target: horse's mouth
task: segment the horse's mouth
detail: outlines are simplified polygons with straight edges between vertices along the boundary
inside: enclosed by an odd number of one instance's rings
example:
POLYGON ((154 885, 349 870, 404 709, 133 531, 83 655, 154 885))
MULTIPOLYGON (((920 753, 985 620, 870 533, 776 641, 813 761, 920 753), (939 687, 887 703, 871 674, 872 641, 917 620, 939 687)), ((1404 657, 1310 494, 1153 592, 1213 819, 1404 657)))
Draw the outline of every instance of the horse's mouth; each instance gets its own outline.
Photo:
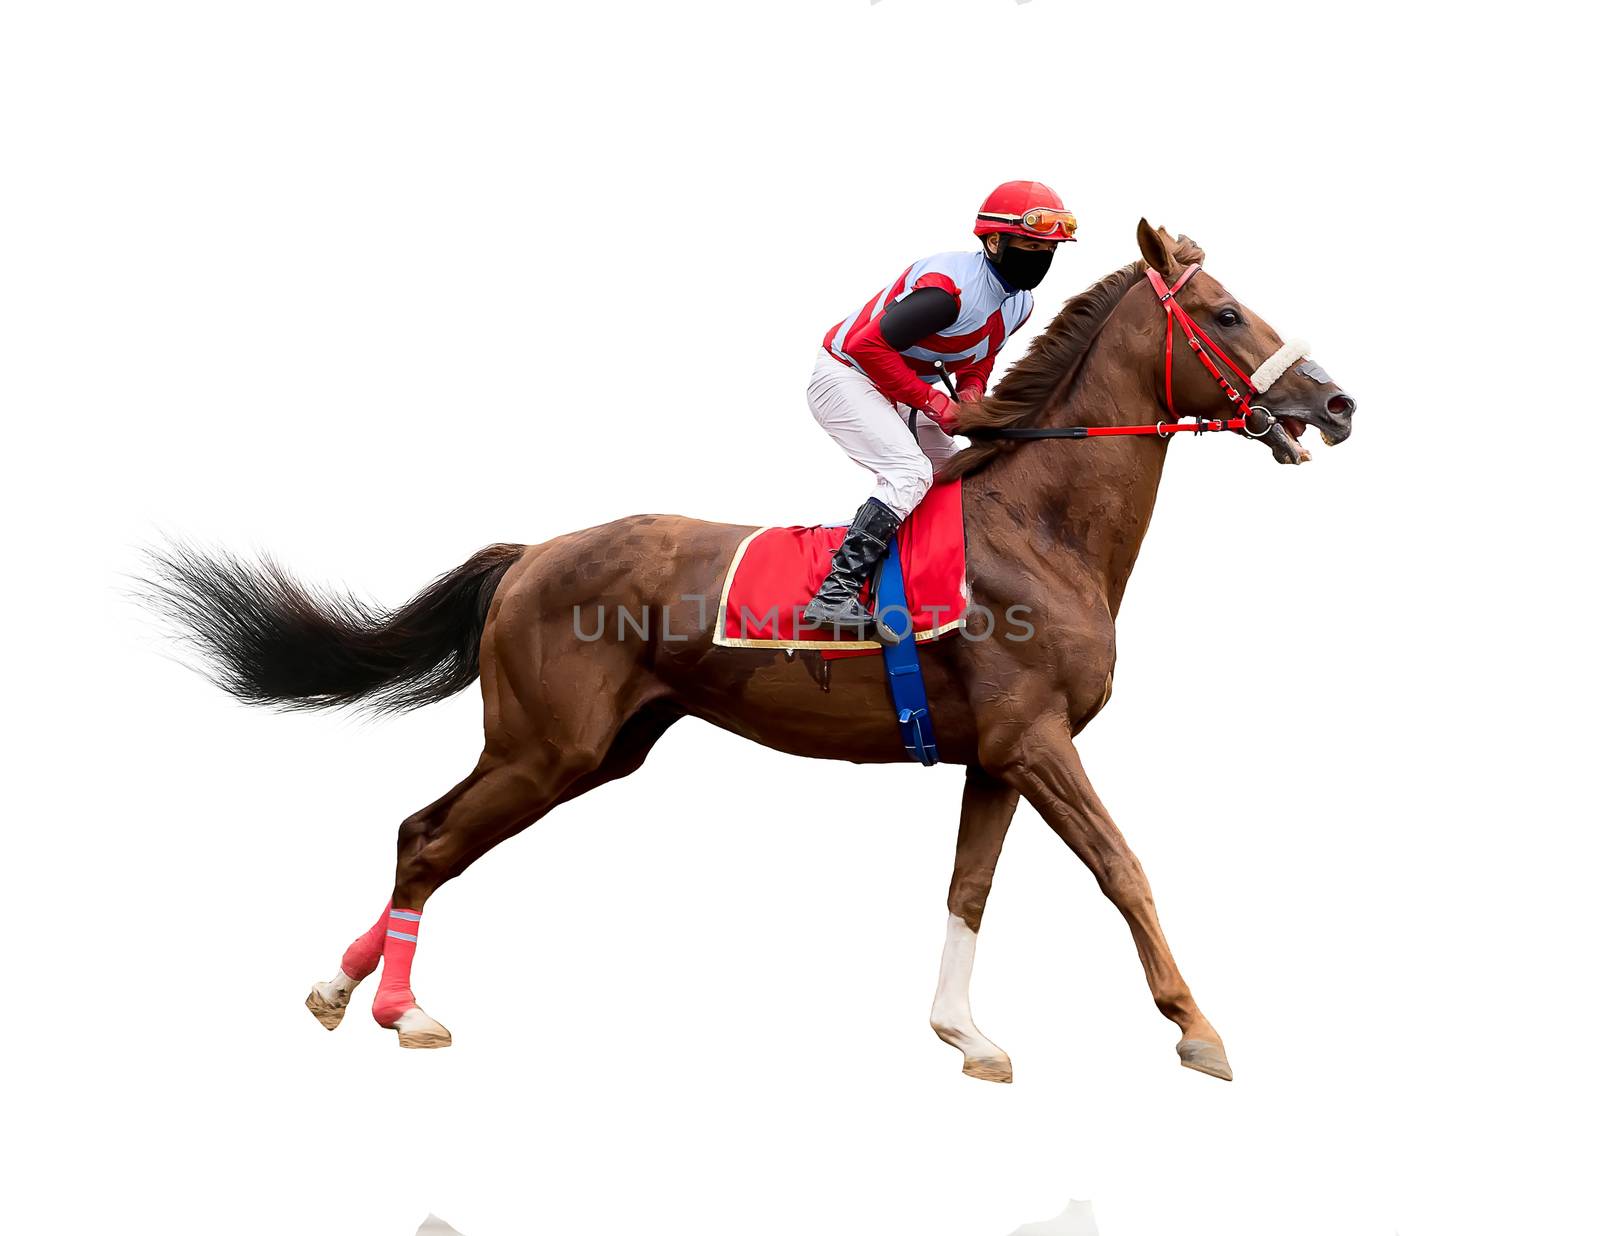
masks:
POLYGON ((1264 438, 1278 463, 1294 465, 1310 462, 1312 454, 1300 441, 1309 428, 1317 429, 1326 445, 1331 447, 1340 444, 1350 436, 1352 429, 1349 413, 1319 412, 1302 412, 1298 415, 1290 415, 1280 412, 1264 438))

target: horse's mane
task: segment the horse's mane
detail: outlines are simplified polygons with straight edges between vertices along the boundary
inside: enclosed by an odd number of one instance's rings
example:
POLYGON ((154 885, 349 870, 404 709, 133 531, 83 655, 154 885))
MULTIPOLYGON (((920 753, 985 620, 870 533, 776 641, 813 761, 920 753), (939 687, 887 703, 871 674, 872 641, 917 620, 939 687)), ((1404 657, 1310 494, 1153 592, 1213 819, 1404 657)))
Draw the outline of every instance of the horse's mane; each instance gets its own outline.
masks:
MULTIPOLYGON (((1011 366, 994 392, 978 403, 962 406, 961 429, 1029 426, 1058 393, 1071 386, 1091 346, 1116 306, 1142 277, 1147 264, 1140 260, 1113 272, 1068 301, 1043 333, 1034 339, 1025 355, 1011 366)), ((956 454, 940 472, 941 479, 952 479, 975 473, 1001 453, 1015 447, 1015 442, 980 442, 956 454)), ((1205 253, 1185 235, 1172 242, 1174 260, 1183 266, 1202 261, 1205 253)))

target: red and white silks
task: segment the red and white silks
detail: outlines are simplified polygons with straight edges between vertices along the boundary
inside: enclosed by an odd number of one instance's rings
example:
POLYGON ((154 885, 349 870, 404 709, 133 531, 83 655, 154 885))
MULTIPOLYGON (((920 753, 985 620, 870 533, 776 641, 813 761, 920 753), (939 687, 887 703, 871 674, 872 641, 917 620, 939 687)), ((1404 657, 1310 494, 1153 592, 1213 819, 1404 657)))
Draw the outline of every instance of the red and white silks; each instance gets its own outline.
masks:
POLYGON ((1007 288, 982 252, 939 253, 913 264, 851 317, 845 318, 826 333, 823 348, 839 362, 867 375, 889 399, 926 410, 930 395, 939 395, 937 361, 952 376, 963 399, 985 391, 997 355, 1007 338, 1025 323, 1033 308, 1032 292, 1007 288), (877 323, 887 308, 916 289, 935 286, 957 298, 958 319, 939 334, 926 337, 901 353, 882 339, 877 323))

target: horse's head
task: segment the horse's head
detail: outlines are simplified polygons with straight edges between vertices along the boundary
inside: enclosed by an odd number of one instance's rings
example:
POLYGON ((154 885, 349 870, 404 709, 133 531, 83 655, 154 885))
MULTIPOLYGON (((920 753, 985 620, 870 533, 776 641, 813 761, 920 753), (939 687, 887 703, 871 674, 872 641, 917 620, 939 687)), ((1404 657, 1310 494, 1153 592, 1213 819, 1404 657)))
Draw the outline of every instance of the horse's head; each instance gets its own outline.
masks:
MULTIPOLYGON (((1144 260, 1167 288, 1177 288, 1176 301, 1200 335, 1198 349, 1181 318, 1170 326, 1170 389, 1167 375, 1168 351, 1156 358, 1156 380, 1176 416, 1216 417, 1232 412, 1221 387, 1224 380, 1237 389, 1251 407, 1266 409, 1276 420, 1260 434, 1279 463, 1294 464, 1310 461, 1310 453, 1299 441, 1308 426, 1317 427, 1328 446, 1336 445, 1350 436, 1356 401, 1336 384, 1323 369, 1304 355, 1304 345, 1286 344, 1277 331, 1202 270, 1184 276, 1205 257, 1202 250, 1186 237, 1175 238, 1141 220, 1137 238, 1144 260), (1253 383, 1259 393, 1251 394, 1244 378, 1253 383)), ((1266 421, 1257 414, 1252 421, 1266 421)))

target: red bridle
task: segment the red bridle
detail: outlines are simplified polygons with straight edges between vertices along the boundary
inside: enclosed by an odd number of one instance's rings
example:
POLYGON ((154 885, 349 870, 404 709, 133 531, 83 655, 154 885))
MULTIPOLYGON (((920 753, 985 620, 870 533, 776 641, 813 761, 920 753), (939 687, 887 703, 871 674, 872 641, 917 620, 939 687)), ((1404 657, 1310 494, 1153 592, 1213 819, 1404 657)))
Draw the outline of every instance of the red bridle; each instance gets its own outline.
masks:
MULTIPOLYGON (((1148 268, 1145 273, 1165 312, 1166 326, 1164 369, 1164 390, 1166 407, 1170 415, 1176 416, 1172 387, 1174 323, 1182 330, 1192 351, 1219 386, 1226 398, 1241 414, 1249 409, 1248 397, 1257 393, 1250 375, 1240 368, 1176 300, 1176 295, 1201 267, 1196 263, 1189 266, 1169 289, 1156 269, 1148 268), (1234 385, 1212 358, 1212 354, 1234 374, 1244 392, 1234 385)), ((1239 415, 1224 422, 1213 421, 1207 427, 1246 431, 1245 416, 1239 415)), ((1191 426, 1168 426, 1168 431, 1191 428, 1191 426)))
POLYGON ((1258 433, 1249 427, 1250 397, 1259 393, 1251 375, 1243 371, 1176 300, 1176 295, 1200 268, 1198 263, 1189 266, 1169 289, 1159 272, 1149 267, 1145 273, 1166 314, 1166 333, 1164 353, 1164 396, 1168 414, 1177 419, 1172 390, 1174 326, 1182 331, 1191 349, 1217 383, 1237 414, 1226 419, 1193 419, 1192 423, 1163 422, 1152 425, 1097 426, 1061 428, 976 428, 968 435, 975 439, 990 438, 1021 440, 1052 438, 1080 439, 1097 437, 1153 435, 1163 437, 1180 432, 1216 432, 1224 430, 1242 432, 1252 437, 1264 436, 1274 421, 1265 408, 1254 409, 1262 413, 1266 424, 1258 433), (1238 379, 1237 387, 1221 369, 1218 360, 1238 379))

